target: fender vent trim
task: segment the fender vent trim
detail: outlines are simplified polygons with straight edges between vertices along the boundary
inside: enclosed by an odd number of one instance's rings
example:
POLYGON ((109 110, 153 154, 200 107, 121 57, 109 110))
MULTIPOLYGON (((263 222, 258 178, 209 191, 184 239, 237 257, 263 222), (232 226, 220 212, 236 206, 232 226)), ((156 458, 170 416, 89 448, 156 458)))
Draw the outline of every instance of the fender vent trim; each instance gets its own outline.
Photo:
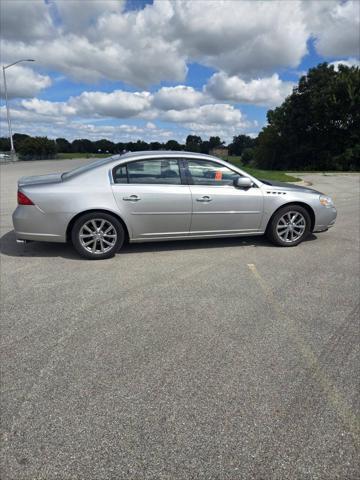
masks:
POLYGON ((278 195, 286 195, 287 192, 277 191, 266 191, 267 194, 278 195))

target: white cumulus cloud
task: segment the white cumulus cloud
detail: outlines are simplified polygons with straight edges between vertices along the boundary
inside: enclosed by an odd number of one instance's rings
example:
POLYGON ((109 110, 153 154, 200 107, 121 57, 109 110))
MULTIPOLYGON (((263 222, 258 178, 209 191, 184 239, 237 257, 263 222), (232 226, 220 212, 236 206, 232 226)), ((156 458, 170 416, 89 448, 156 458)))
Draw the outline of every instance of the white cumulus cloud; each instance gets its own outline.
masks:
POLYGON ((167 37, 180 43, 181 50, 191 59, 224 71, 230 75, 241 74, 248 77, 260 73, 271 71, 280 66, 296 67, 307 50, 306 44, 308 35, 301 2, 296 0, 268 2, 264 1, 212 0, 195 1, 189 0, 180 0, 172 3, 175 12, 170 19, 167 32, 167 37))
POLYGON ((228 104, 212 104, 210 105, 204 105, 197 108, 192 108, 181 110, 171 110, 164 112, 161 116, 162 119, 173 122, 188 124, 196 123, 210 125, 222 125, 224 124, 241 125, 243 122, 241 111, 228 104))
POLYGON ((52 5, 54 10, 52 11, 59 16, 61 21, 61 28, 65 31, 76 33, 82 33, 90 28, 98 18, 104 15, 121 12, 125 4, 125 0, 104 0, 98 1, 94 0, 90 1, 68 0, 56 0, 52 5))
POLYGON ((260 76, 271 76, 278 68, 297 67, 307 52, 307 42, 312 35, 317 49, 321 55, 337 57, 357 56, 359 49, 359 4, 357 0, 344 2, 332 0, 317 1, 307 0, 258 1, 242 0, 157 0, 141 9, 126 12, 124 0, 50 0, 46 2, 39 0, 1 0, 2 37, 2 55, 5 60, 25 56, 35 57, 41 66, 57 71, 77 80, 90 83, 103 79, 118 80, 143 88, 165 80, 183 82, 186 77, 188 64, 194 62, 210 66, 225 73, 230 77, 237 76, 247 81, 260 76))
MULTIPOLYGON (((8 95, 9 98, 27 98, 36 96, 42 89, 49 87, 52 83, 51 78, 47 75, 42 75, 29 68, 19 65, 15 65, 6 70, 6 80, 8 95)), ((3 75, 1 75, 0 82, 0 87, 1 97, 5 96, 3 80, 3 75)))
POLYGON ((31 111, 37 114, 47 116, 64 116, 73 115, 77 112, 73 107, 65 102, 53 102, 34 98, 29 100, 23 100, 21 103, 26 110, 31 111))
MULTIPOLYGON (((43 41, 55 32, 50 14, 48 6, 43 0, 1 0, 0 5, 0 28, 2 38, 17 41, 43 41)), ((5 54, 2 51, 2 56, 5 54)))
POLYGON ((360 4, 359 0, 348 0, 344 2, 333 0, 304 0, 303 5, 306 20, 309 30, 315 39, 315 45, 319 54, 329 57, 356 56, 360 56, 360 4))
POLYGON ((174 87, 162 87, 154 94, 153 105, 161 110, 181 110, 193 107, 201 104, 205 100, 203 92, 196 91, 193 87, 179 85, 174 87))
POLYGON ((83 92, 80 96, 71 98, 68 103, 76 110, 77 114, 84 116, 99 116, 119 118, 128 118, 139 114, 149 108, 151 103, 151 94, 148 92, 128 92, 120 90, 116 90, 110 93, 100 92, 83 92))
POLYGON ((225 100, 238 103, 246 103, 265 106, 272 106, 281 104, 284 99, 291 93, 294 84, 290 82, 283 82, 276 73, 269 77, 254 79, 247 82, 237 76, 228 76, 225 72, 220 72, 213 75, 209 80, 206 87, 206 91, 218 100, 225 100))

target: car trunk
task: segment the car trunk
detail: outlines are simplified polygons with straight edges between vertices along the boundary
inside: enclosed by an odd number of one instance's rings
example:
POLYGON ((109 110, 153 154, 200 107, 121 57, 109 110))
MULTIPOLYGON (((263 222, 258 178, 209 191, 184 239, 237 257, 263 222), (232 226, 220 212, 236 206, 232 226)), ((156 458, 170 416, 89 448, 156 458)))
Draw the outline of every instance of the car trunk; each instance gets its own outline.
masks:
POLYGON ((57 173, 55 174, 39 175, 35 176, 21 177, 18 181, 18 185, 19 187, 32 185, 45 184, 58 183, 62 182, 62 175, 61 173, 57 173))

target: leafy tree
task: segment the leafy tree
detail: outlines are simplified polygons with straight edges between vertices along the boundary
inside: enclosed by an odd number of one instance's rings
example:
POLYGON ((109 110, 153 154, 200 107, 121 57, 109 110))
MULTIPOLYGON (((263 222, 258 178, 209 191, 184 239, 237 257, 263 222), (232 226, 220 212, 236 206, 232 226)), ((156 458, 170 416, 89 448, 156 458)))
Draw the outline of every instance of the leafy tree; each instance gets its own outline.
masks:
POLYGON ((255 140, 249 136, 244 134, 240 134, 242 135, 235 136, 233 137, 233 141, 229 146, 229 154, 232 155, 241 156, 244 150, 244 149, 253 147, 255 144, 255 140))
POLYGON ((13 135, 13 139, 15 150, 17 151, 20 147, 23 141, 29 138, 31 138, 29 135, 16 133, 13 135))
POLYGON ((219 136, 211 136, 209 139, 209 151, 215 148, 223 146, 225 142, 221 141, 221 140, 219 136))
POLYGON ((57 152, 57 148, 56 144, 54 140, 50 140, 46 137, 28 137, 22 141, 17 151, 21 159, 25 160, 42 159, 53 158, 57 152))
POLYGON ((134 145, 133 146, 132 151, 140 151, 149 150, 149 146, 147 143, 147 142, 141 140, 137 140, 137 142, 132 144, 134 145))
POLYGON ((208 141, 202 141, 200 148, 200 152, 205 154, 209 154, 210 150, 210 142, 208 141))
POLYGON ((259 135, 255 156, 256 165, 263 168, 296 169, 334 169, 343 170, 359 168, 360 130, 360 69, 356 67, 339 66, 338 71, 333 66, 323 63, 312 69, 300 79, 299 84, 281 106, 273 110, 269 110, 267 116, 268 124, 259 135))
POLYGON ((245 148, 241 156, 241 161, 243 165, 247 165, 254 160, 254 148, 245 148))
POLYGON ((0 140, 0 152, 6 152, 10 151, 10 141, 8 137, 1 137, 0 140))
POLYGON ((68 153, 71 152, 71 145, 69 141, 64 138, 58 138, 54 141, 56 142, 58 152, 64 153, 68 153))
POLYGON ((149 146, 149 150, 161 150, 163 147, 163 145, 159 142, 150 142, 149 146))
POLYGON ((87 139, 76 139, 71 143, 71 148, 72 152, 77 153, 96 153, 96 150, 93 142, 87 139))
POLYGON ((186 151, 199 152, 201 151, 202 140, 200 136, 190 135, 188 135, 186 139, 186 143, 185 148, 186 151))
POLYGON ((126 144, 122 142, 120 142, 115 145, 115 152, 118 153, 122 153, 126 148, 126 144))
POLYGON ((183 149, 182 145, 181 145, 175 140, 172 139, 166 142, 165 147, 166 150, 170 150, 179 151, 183 149))
POLYGON ((255 150, 254 154, 255 162, 256 166, 266 169, 281 169, 279 159, 283 157, 284 152, 283 149, 285 148, 283 144, 284 142, 279 137, 274 128, 270 127, 265 127, 260 133, 258 139, 258 145, 255 150))
MULTIPOLYGON (((18 151, 23 141, 29 138, 31 138, 29 135, 16 133, 13 136, 14 147, 16 151, 18 151)), ((1 137, 0 140, 0 151, 10 151, 10 141, 9 137, 1 137)))
POLYGON ((113 142, 106 139, 103 139, 93 142, 94 144, 94 148, 95 152, 101 153, 105 153, 109 152, 110 153, 114 153, 115 149, 116 148, 114 143, 113 142))

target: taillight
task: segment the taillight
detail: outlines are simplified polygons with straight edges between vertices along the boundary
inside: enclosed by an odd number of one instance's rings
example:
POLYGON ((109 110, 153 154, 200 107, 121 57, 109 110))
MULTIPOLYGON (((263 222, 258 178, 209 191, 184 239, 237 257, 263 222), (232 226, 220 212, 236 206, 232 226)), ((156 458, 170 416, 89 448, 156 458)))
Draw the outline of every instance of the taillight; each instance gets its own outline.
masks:
POLYGON ((19 206, 20 205, 34 205, 34 203, 22 192, 18 190, 17 197, 19 206))

